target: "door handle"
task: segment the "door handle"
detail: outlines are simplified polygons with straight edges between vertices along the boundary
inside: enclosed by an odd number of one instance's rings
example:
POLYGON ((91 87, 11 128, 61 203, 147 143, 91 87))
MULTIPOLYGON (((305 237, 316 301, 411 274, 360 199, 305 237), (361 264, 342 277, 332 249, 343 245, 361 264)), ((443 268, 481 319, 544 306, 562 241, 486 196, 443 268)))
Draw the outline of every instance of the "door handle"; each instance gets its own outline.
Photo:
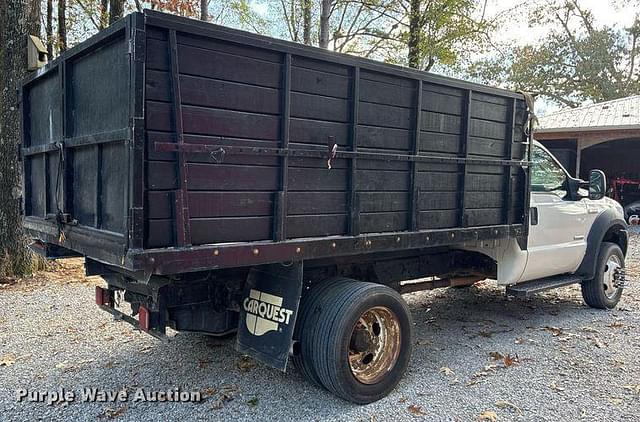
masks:
POLYGON ((582 240, 586 237, 583 235, 576 235, 572 238, 574 238, 574 240, 582 240))
POLYGON ((536 207, 531 207, 530 210, 530 225, 537 225, 538 223, 538 208, 536 207))
POLYGON ((597 208, 588 207, 587 209, 589 214, 595 214, 599 213, 600 210, 597 208))

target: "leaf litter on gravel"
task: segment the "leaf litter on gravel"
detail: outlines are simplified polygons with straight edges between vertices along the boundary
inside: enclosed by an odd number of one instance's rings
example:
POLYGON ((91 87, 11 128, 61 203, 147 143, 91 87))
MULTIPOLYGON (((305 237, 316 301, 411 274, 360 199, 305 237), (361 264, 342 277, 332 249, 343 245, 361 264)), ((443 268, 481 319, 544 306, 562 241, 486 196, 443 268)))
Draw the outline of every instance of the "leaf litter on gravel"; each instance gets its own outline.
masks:
POLYGON ((414 404, 410 405, 409 405, 407 409, 411 413, 415 416, 419 416, 420 417, 425 416, 428 414, 427 413, 423 411, 422 407, 414 404))
POLYGON ((504 355, 498 352, 490 352, 490 356, 492 360, 499 363, 494 363, 484 366, 483 370, 477 372, 473 374, 469 380, 466 385, 471 386, 477 384, 482 381, 482 379, 499 370, 502 369, 508 368, 520 362, 521 361, 517 354, 510 354, 504 355))

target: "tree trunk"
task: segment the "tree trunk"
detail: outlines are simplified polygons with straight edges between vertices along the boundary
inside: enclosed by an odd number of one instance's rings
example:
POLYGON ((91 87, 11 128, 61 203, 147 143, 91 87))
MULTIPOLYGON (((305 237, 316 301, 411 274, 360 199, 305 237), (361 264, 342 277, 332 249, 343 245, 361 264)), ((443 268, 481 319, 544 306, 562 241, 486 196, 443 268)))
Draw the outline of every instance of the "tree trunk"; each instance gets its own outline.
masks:
POLYGON ((422 14, 420 8, 421 4, 421 0, 411 0, 410 3, 409 29, 408 48, 408 65, 412 68, 420 68, 421 57, 420 50, 422 30, 421 19, 422 14))
POLYGON ((321 5, 320 27, 319 42, 319 46, 322 48, 327 49, 329 44, 329 20, 331 11, 332 1, 334 0, 322 0, 321 5))
POLYGON ((21 112, 17 94, 21 81, 27 74, 27 34, 40 36, 40 0, 10 0, 2 2, 0 9, 0 38, 2 42, 2 53, 0 57, 0 137, 0 209, 0 275, 9 276, 19 276, 30 272, 32 265, 31 255, 26 246, 25 237, 22 229, 21 204, 21 164, 18 153, 21 139, 21 112))
POLYGON ((110 9, 109 24, 112 24, 123 16, 124 8, 124 0, 110 0, 110 9))
POLYGON ((311 45, 311 10, 312 4, 311 6, 312 0, 302 0, 303 22, 303 41, 305 45, 311 45))
POLYGON ((47 0, 46 13, 46 42, 48 57, 50 61, 53 57, 53 4, 52 0, 47 0))
POLYGON ((200 0, 200 20, 205 21, 209 21, 209 14, 208 12, 209 0, 200 0))
POLYGON ((59 52, 61 53, 66 50, 67 46, 66 21, 66 0, 58 0, 58 42, 59 52))
POLYGON ((100 26, 100 29, 104 29, 108 26, 109 18, 109 0, 101 0, 100 3, 101 10, 100 11, 100 18, 99 22, 100 26))

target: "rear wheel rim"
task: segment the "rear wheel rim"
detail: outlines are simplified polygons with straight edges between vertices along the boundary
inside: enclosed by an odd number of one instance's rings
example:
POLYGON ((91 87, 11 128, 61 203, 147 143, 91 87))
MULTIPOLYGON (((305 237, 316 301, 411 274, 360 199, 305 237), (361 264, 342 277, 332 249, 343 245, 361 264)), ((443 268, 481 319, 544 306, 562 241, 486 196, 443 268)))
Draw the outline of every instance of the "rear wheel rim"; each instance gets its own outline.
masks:
POLYGON ((386 307, 376 306, 365 311, 356 322, 353 328, 349 346, 348 357, 351 372, 358 381, 364 384, 374 384, 378 382, 392 370, 396 363, 400 354, 401 336, 400 323, 395 313, 386 307))
POLYGON ((616 255, 610 255, 607 260, 604 270, 603 275, 603 287, 604 293, 609 300, 615 297, 618 292, 619 288, 615 286, 615 276, 616 270, 622 267, 620 258, 616 255))

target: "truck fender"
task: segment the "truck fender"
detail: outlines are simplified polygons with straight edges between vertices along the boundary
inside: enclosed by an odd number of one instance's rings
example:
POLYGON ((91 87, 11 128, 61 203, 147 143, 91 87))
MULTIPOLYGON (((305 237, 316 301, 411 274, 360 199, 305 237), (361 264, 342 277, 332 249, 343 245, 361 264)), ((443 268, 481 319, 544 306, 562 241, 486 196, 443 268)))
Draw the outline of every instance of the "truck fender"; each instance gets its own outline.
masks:
POLYGON ((593 278, 596 272, 597 260, 602 243, 606 241, 618 244, 626 256, 628 241, 627 225, 625 221, 618 217, 613 209, 607 209, 596 218, 589 231, 587 238, 587 245, 584 258, 576 273, 587 280, 593 278))
POLYGON ((282 371, 286 370, 289 353, 291 349, 294 330, 303 284, 303 262, 293 262, 287 264, 279 263, 258 266, 251 268, 246 281, 240 309, 240 313, 236 349, 240 352, 248 355, 266 364, 282 371))

